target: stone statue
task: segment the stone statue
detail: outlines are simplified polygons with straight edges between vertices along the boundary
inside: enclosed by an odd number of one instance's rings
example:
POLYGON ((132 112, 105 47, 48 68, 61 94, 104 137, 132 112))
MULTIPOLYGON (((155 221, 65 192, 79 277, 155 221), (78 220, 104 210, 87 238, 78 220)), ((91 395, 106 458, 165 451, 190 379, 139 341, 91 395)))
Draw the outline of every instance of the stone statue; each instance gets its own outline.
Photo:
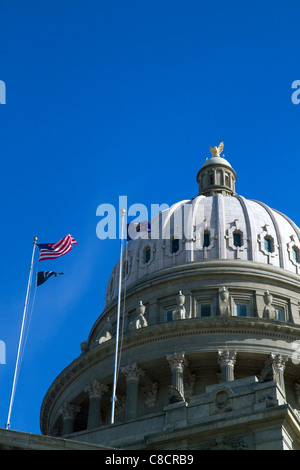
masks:
POLYGON ((178 320, 187 318, 186 317, 186 310, 184 306, 185 300, 185 296, 181 293, 183 292, 179 291, 179 294, 176 299, 178 307, 178 308, 172 311, 172 314, 173 320, 178 320))
POLYGON ((222 152, 224 147, 224 143, 222 141, 217 148, 215 145, 214 147, 210 146, 210 151, 213 157, 220 157, 221 152, 222 152))
POLYGON ((109 318, 108 318, 102 331, 99 338, 98 343, 101 344, 111 339, 112 337, 112 325, 109 318))
POLYGON ((219 294, 219 307, 220 315, 223 316, 231 316, 231 307, 229 293, 225 286, 223 287, 219 294))
POLYGON ((136 311, 136 315, 133 321, 131 321, 129 325, 129 329, 130 331, 132 330, 139 329, 145 327, 149 326, 148 325, 147 321, 144 315, 145 313, 146 307, 144 306, 142 301, 140 301, 140 303, 136 311))
POLYGON ((263 312, 263 318, 266 318, 274 320, 277 318, 276 311, 273 305, 272 304, 273 298, 269 291, 266 291, 264 298, 265 306, 263 312))

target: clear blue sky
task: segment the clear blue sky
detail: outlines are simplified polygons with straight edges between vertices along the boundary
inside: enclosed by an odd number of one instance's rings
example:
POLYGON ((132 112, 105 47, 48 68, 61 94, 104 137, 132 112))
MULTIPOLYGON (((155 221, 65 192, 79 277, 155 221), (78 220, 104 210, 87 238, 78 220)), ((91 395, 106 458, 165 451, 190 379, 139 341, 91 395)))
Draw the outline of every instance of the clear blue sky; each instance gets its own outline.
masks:
POLYGON ((299 225, 300 106, 291 103, 292 81, 300 79, 300 6, 297 0, 250 1, 154 0, 86 0, 32 1, 2 0, 0 7, 0 79, 6 83, 6 104, 0 106, 1 276, 0 319, 0 339, 6 343, 6 365, 0 364, 0 427, 4 427, 7 416, 34 235, 42 242, 55 242, 70 232, 78 242, 70 253, 56 261, 40 263, 40 269, 63 271, 65 276, 52 278, 38 288, 21 368, 11 420, 11 429, 40 433, 39 417, 42 400, 53 380, 80 352, 80 345, 103 309, 105 292, 110 273, 119 256, 119 241, 100 241, 96 236, 96 208, 103 203, 118 204, 119 195, 127 195, 129 204, 173 203, 197 195, 196 174, 209 153, 209 147, 224 141, 224 154, 237 172, 236 192, 246 197, 257 199, 285 213, 299 225))

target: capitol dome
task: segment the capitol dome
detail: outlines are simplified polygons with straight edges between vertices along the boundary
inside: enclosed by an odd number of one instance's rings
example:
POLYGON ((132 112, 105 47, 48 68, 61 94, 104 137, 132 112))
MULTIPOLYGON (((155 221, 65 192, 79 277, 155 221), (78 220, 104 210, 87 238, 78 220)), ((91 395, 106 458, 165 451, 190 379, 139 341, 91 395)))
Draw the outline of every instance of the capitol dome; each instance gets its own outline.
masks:
POLYGON ((298 226, 285 215, 261 202, 244 198, 235 192, 236 174, 230 163, 221 156, 223 145, 210 148, 212 156, 205 160, 197 175, 198 193, 193 199, 179 202, 152 218, 146 230, 137 232, 137 237, 128 242, 118 263, 113 267, 106 291, 104 308, 92 327, 87 340, 82 342, 80 354, 60 374, 49 387, 41 407, 41 429, 43 434, 56 435, 75 441, 124 449, 256 449, 300 449, 300 235, 298 226), (115 421, 111 420, 114 373, 117 373, 115 421), (116 348, 120 352, 116 367, 116 348))
MULTIPOLYGON (((151 220, 151 231, 139 232, 136 239, 130 241, 127 246, 124 264, 124 283, 128 287, 136 281, 169 267, 216 260, 237 260, 248 262, 263 263, 299 274, 300 258, 300 232, 296 224, 285 215, 261 202, 247 199, 235 193, 236 175, 229 162, 222 157, 218 156, 207 159, 198 173, 199 195, 192 199, 179 202, 162 212, 151 220)), ((117 263, 110 278, 106 294, 106 305, 118 294, 118 283, 119 263, 117 263)))

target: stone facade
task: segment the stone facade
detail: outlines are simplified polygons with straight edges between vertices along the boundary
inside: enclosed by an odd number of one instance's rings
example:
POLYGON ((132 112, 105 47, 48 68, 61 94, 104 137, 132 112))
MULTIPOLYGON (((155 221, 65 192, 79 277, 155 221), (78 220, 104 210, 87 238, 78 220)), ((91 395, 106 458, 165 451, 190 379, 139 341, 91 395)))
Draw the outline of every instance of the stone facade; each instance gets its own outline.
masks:
POLYGON ((271 449, 300 449, 300 385, 298 349, 300 342, 300 286, 298 250, 300 243, 299 229, 290 219, 260 202, 247 200, 235 192, 236 174, 227 161, 218 155, 206 160, 198 174, 199 195, 189 201, 182 201, 156 217, 170 237, 153 239, 150 234, 145 238, 128 242, 124 258, 126 265, 126 303, 120 372, 118 377, 115 422, 110 425, 117 306, 118 264, 114 267, 107 289, 105 309, 92 327, 88 340, 81 345, 81 354, 61 373, 50 387, 43 401, 41 412, 41 430, 44 435, 58 435, 78 442, 128 449, 225 449, 244 450, 271 449), (189 224, 185 226, 181 208, 189 206, 189 224), (146 262, 143 254, 146 249, 151 251, 146 262), (171 241, 180 236, 179 242, 173 245, 171 241))

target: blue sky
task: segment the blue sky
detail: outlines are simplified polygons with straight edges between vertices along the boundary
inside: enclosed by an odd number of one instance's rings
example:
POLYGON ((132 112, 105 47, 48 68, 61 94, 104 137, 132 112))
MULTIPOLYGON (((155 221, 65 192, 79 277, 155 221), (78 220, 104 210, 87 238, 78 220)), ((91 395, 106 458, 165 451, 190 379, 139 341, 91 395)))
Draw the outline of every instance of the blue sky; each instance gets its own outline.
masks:
POLYGON ((11 429, 39 433, 39 414, 43 397, 54 379, 80 352, 80 345, 103 310, 106 287, 110 273, 119 256, 119 242, 115 240, 100 241, 96 235, 96 208, 104 202, 118 206, 119 195, 127 195, 128 204, 170 204, 197 196, 196 174, 209 153, 209 147, 224 141, 224 154, 237 172, 236 192, 246 197, 259 200, 285 213, 299 225, 300 106, 292 103, 292 81, 300 79, 300 6, 298 0, 278 1, 237 1, 168 0, 32 1, 2 0, 0 7, 0 79, 6 83, 6 104, 0 106, 0 136, 1 252, 0 339, 6 343, 6 364, 0 364, 0 428, 6 423, 34 235, 41 243, 55 242, 70 232, 78 242, 72 252, 55 261, 40 263, 39 269, 65 272, 64 276, 52 278, 38 288, 24 352, 11 419, 11 429))

